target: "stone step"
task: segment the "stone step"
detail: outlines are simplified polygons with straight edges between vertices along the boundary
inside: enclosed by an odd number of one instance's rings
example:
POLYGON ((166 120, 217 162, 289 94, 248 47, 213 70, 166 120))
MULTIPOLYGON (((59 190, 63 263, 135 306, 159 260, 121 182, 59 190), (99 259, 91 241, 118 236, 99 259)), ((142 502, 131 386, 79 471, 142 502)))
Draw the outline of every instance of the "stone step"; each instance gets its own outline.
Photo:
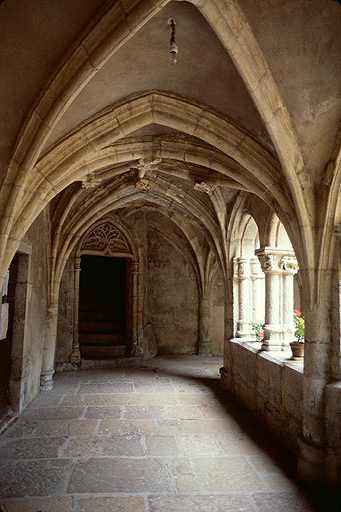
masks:
POLYGON ((119 345, 124 343, 124 337, 125 337, 123 333, 111 333, 107 334, 89 333, 79 333, 79 343, 87 345, 119 345))
POLYGON ((104 306, 114 308, 112 309, 117 309, 121 306, 121 302, 119 301, 114 301, 111 297, 95 296, 92 295, 81 299, 80 301, 79 299, 79 305, 88 308, 89 305, 95 305, 99 304, 104 306))
POLYGON ((94 311, 98 312, 105 311, 103 312, 109 311, 113 312, 117 311, 118 313, 116 314, 122 314, 120 310, 118 310, 117 305, 114 304, 109 302, 104 302, 100 300, 96 301, 95 302, 92 298, 92 302, 85 303, 81 302, 79 304, 79 311, 82 312, 94 311))
POLYGON ((117 324, 115 323, 125 324, 125 317, 122 315, 116 315, 111 312, 79 312, 79 323, 91 323, 95 324, 110 323, 117 324))
POLYGON ((81 352, 81 356, 89 359, 93 359, 106 358, 104 359, 124 357, 127 348, 125 345, 107 346, 94 346, 88 345, 90 346, 81 346, 80 348, 81 352))
POLYGON ((86 290, 88 289, 95 290, 99 288, 108 288, 108 281, 104 281, 100 279, 89 279, 86 281, 81 281, 81 290, 86 290))
POLYGON ((125 329, 125 322, 103 322, 83 321, 83 320, 79 322, 79 332, 82 333, 109 333, 107 334, 114 333, 124 333, 125 329))

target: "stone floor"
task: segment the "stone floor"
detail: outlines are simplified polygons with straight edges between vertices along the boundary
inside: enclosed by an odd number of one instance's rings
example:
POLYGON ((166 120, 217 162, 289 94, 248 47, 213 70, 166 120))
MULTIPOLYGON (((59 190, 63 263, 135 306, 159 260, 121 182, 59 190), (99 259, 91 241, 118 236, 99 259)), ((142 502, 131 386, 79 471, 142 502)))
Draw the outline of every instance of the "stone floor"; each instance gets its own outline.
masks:
POLYGON ((239 406, 219 386, 220 358, 203 358, 195 356, 156 358, 140 365, 122 366, 57 374, 53 391, 40 393, 20 417, 0 438, 0 512, 191 512, 224 512, 228 511, 259 512, 332 510, 323 498, 321 507, 316 505, 317 493, 312 497, 292 479, 292 459, 278 449, 277 443, 239 406))

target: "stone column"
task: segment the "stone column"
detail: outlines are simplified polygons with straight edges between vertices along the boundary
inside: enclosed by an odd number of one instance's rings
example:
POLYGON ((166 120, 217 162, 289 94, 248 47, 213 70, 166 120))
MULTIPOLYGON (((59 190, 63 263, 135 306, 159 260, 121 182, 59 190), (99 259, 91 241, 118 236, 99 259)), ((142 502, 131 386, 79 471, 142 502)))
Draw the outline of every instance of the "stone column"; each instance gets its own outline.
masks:
POLYGON ((42 365, 40 385, 40 389, 43 391, 50 391, 53 387, 54 364, 55 356, 55 350, 57 330, 58 312, 58 304, 53 304, 47 308, 45 337, 44 344, 42 361, 42 365))
POLYGON ((264 338, 262 349, 269 351, 277 351, 282 349, 282 328, 280 322, 280 276, 282 271, 279 266, 279 262, 283 255, 278 250, 269 248, 263 248, 256 251, 256 254, 260 261, 265 277, 265 315, 264 338))
POLYGON ((131 262, 131 276, 132 284, 131 282, 132 290, 132 307, 131 330, 131 354, 134 358, 139 355, 138 338, 138 331, 137 327, 138 323, 138 290, 139 268, 139 264, 136 262, 131 262))
POLYGON ((200 297, 199 302, 199 314, 198 351, 198 355, 211 355, 211 341, 209 333, 210 321, 210 300, 206 297, 200 297))
POLYGON ((237 271, 238 287, 239 291, 238 295, 239 307, 239 316, 237 324, 237 331, 236 336, 240 338, 246 338, 250 339, 252 337, 251 330, 251 296, 252 298, 251 289, 251 276, 250 272, 251 268, 250 265, 251 261, 250 258, 245 258, 239 257, 237 260, 237 271))
POLYGON ((294 335, 293 313, 294 307, 294 276, 298 270, 298 264, 295 257, 284 256, 281 261, 282 272, 283 292, 282 309, 283 307, 282 316, 283 336, 282 347, 287 348, 290 342, 295 340, 294 335))
POLYGON ((79 321, 79 289, 81 265, 81 258, 74 258, 74 294, 73 317, 73 337, 72 350, 70 356, 70 362, 74 365, 80 366, 81 362, 81 357, 79 345, 79 331, 78 327, 79 321))
POLYGON ((264 282, 265 276, 261 269, 259 261, 257 257, 251 259, 251 277, 252 299, 252 322, 254 323, 263 322, 265 315, 265 303, 264 282))

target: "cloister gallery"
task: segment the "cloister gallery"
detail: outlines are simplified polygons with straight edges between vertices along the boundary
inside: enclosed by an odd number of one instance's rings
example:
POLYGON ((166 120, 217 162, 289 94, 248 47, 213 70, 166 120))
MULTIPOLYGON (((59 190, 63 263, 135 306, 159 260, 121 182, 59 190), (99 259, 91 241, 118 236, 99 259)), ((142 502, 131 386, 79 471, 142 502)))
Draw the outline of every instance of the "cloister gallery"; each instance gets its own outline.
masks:
POLYGON ((340 82, 340 3, 334 0, 259 0, 72 0, 45 1, 5 0, 0 7, 1 38, 0 124, 0 274, 2 293, 0 357, 2 424, 20 415, 40 390, 50 391, 56 371, 75 371, 84 366, 125 357, 141 361, 163 354, 222 355, 221 383, 296 455, 298 477, 307 482, 325 482, 334 487, 341 484, 341 321, 340 82), (304 361, 291 361, 289 343, 294 340, 293 308, 301 311, 305 321, 304 361), (264 323, 264 339, 257 342, 252 325, 264 323))

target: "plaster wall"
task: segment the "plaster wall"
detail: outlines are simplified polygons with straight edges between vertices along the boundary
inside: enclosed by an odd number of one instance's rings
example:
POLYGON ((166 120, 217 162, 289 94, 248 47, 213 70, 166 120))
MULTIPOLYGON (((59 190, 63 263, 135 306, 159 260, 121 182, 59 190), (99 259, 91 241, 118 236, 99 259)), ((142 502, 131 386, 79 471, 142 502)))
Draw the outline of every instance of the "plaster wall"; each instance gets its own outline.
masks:
POLYGON ((261 351, 261 343, 253 342, 249 343, 241 341, 235 338, 226 342, 226 351, 229 355, 229 361, 222 370, 222 386, 230 391, 249 409, 285 444, 295 453, 298 454, 298 439, 301 434, 303 399, 303 363, 290 361, 291 351, 279 353, 278 357, 269 352, 261 351))
POLYGON ((194 273, 191 266, 186 260, 178 249, 174 248, 166 239, 153 229, 148 229, 148 293, 149 317, 157 342, 159 354, 195 354, 198 336, 198 292, 194 273))

